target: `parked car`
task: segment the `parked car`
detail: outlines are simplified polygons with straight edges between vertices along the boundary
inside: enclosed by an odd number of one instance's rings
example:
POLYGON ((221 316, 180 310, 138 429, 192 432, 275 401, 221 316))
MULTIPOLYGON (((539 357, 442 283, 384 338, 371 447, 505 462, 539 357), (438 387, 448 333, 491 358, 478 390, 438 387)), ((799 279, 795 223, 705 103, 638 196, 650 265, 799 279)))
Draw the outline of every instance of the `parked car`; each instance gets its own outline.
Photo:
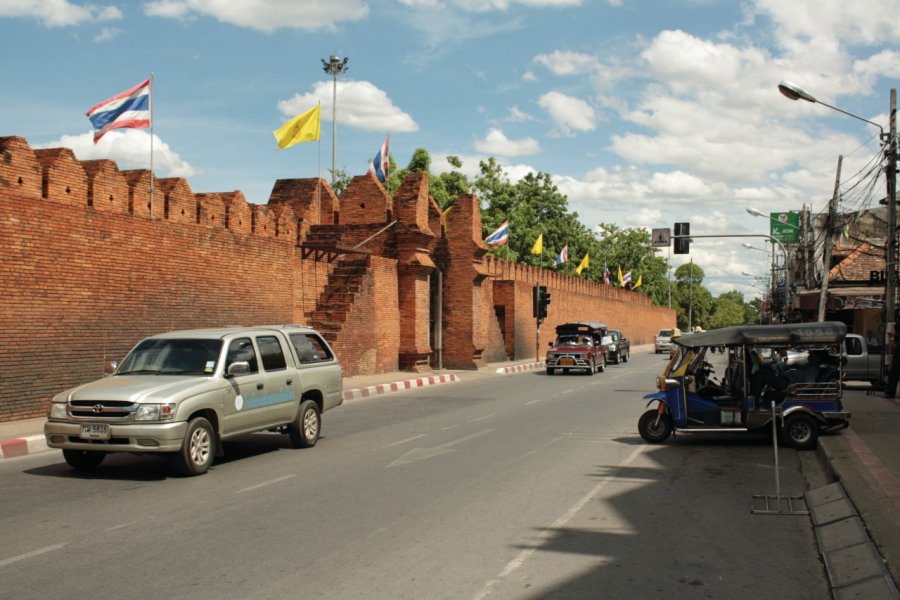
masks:
POLYGON ((868 346, 863 336, 848 333, 844 340, 844 352, 846 359, 844 370, 844 379, 851 380, 868 381, 876 384, 881 381, 881 365, 882 359, 881 348, 876 346, 868 346))
POLYGON ((86 470, 98 467, 108 453, 169 454, 180 472, 189 475, 201 475, 209 469, 215 457, 223 454, 222 442, 237 435, 264 430, 286 433, 295 447, 314 447, 321 430, 321 414, 343 403, 340 361, 321 335, 309 327, 294 325, 267 326, 178 331, 155 335, 139 342, 110 376, 58 394, 52 400, 44 431, 48 446, 62 449, 66 462, 75 469, 86 470))
POLYGON ((604 343, 607 347, 608 353, 608 359, 610 363, 617 364, 627 362, 630 356, 630 342, 621 330, 610 329, 608 332, 608 342, 604 337, 604 343))
POLYGON ((607 347, 601 342, 607 331, 606 325, 600 322, 573 322, 562 324, 556 327, 557 339, 550 343, 545 362, 547 375, 553 375, 557 369, 564 371, 577 370, 586 371, 590 376, 595 372, 604 372, 607 361, 607 347))
POLYGON ((675 329, 660 329, 655 338, 655 353, 659 354, 664 352, 668 353, 671 349, 671 339, 675 334, 675 329))

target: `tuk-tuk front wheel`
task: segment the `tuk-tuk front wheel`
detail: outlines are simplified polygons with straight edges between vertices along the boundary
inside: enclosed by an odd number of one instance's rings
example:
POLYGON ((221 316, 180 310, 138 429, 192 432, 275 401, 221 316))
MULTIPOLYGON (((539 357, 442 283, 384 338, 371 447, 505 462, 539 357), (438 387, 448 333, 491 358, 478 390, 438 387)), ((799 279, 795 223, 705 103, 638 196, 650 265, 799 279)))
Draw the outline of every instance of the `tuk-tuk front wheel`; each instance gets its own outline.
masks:
POLYGON ((811 450, 815 448, 820 431, 820 425, 812 416, 801 413, 793 414, 785 418, 782 433, 783 443, 792 447, 798 450, 811 450))
POLYGON ((638 425, 639 433, 644 440, 650 443, 662 443, 672 434, 673 428, 672 422, 670 416, 666 413, 660 414, 657 409, 652 409, 647 411, 640 417, 638 425))

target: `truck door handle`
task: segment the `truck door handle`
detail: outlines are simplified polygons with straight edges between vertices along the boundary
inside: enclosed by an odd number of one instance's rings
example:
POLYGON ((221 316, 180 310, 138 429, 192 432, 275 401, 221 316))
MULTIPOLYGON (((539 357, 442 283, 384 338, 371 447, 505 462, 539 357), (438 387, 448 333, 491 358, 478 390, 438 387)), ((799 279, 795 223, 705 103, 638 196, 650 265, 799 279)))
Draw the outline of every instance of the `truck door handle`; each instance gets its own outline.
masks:
POLYGON ((292 385, 293 381, 292 379, 288 379, 286 382, 287 385, 292 385))
POLYGON ((264 388, 264 384, 263 383, 259 383, 256 385, 256 389, 259 390, 263 389, 264 388))

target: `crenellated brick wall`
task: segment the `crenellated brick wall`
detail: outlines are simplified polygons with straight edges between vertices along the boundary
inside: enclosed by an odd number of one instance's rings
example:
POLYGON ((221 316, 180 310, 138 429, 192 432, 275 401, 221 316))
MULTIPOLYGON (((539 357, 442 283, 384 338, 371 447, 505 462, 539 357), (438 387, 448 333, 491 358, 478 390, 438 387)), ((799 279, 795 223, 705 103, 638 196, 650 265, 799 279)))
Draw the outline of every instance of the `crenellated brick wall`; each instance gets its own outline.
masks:
POLYGON ((185 328, 287 322, 318 323, 337 351, 346 375, 434 368, 436 338, 442 335, 444 367, 474 368, 493 361, 535 357, 535 323, 531 315, 531 286, 539 281, 554 292, 549 318, 540 332, 544 348, 556 322, 578 319, 601 320, 625 330, 635 343, 649 342, 657 329, 674 324, 673 311, 651 305, 645 296, 505 261, 485 253, 477 198, 465 195, 444 215, 429 194, 426 174, 412 174, 392 198, 371 174, 355 177, 339 199, 324 180, 277 180, 267 205, 249 204, 240 191, 195 193, 184 178, 154 178, 148 170, 121 170, 109 160, 78 161, 69 149, 32 150, 22 137, 0 137, 0 326, 4 338, 0 346, 0 421, 44 415, 49 397, 67 388, 101 376, 106 359, 121 358, 141 337, 162 331, 185 328), (328 304, 340 295, 340 307, 328 304))

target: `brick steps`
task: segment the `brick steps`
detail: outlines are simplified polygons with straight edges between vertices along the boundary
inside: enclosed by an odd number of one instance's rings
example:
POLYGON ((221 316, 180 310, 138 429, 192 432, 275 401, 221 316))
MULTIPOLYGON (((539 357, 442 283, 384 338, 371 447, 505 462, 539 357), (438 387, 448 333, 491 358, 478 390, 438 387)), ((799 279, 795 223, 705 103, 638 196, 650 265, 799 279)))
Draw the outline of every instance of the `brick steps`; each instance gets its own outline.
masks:
POLYGON ((369 257, 345 256, 339 258, 337 264, 331 274, 323 292, 317 300, 316 307, 309 315, 308 323, 324 335, 327 341, 334 342, 343 328, 358 293, 362 288, 362 282, 368 270, 369 264, 369 257))

